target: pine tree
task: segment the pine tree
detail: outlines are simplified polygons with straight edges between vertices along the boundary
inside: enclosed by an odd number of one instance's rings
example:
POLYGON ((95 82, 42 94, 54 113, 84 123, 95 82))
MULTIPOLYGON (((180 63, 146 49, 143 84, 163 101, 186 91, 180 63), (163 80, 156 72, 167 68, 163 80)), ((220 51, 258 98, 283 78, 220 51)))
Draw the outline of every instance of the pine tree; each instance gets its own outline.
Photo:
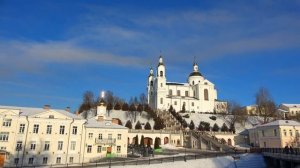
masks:
POLYGON ((198 128, 198 131, 204 131, 204 128, 202 124, 201 123, 200 121, 198 128))
POLYGON ((195 128, 195 126, 193 121, 192 119, 189 125, 190 130, 194 130, 195 128))
POLYGON ((230 124, 229 132, 230 131, 234 133, 236 132, 234 124, 230 124))
POLYGON ((125 125, 125 127, 130 128, 128 129, 132 129, 132 124, 130 120, 128 120, 125 125))
POLYGON ((160 139, 157 137, 155 138, 154 149, 156 149, 160 148, 159 144, 160 146, 160 139))
POLYGON ((142 128, 141 124, 138 120, 135 126, 135 129, 139 130, 137 129, 142 129, 142 128))
POLYGON ((149 122, 147 122, 144 127, 145 130, 151 130, 151 126, 149 122))
POLYGON ((143 107, 140 103, 137 108, 137 110, 140 114, 140 116, 143 110, 143 107))
POLYGON ((135 146, 138 146, 138 135, 136 135, 135 140, 135 146))
POLYGON ((114 110, 121 110, 121 106, 119 102, 117 102, 114 107, 114 110))
POLYGON ((127 103, 124 103, 122 106, 122 111, 128 111, 129 109, 129 107, 127 103))
POLYGON ((144 144, 144 136, 142 134, 140 142, 140 146, 142 147, 146 146, 144 144))
POLYGON ((221 131, 224 132, 228 132, 228 128, 226 124, 224 122, 221 128, 221 131))
POLYGON ((212 129, 212 131, 217 132, 219 131, 219 125, 218 127, 217 123, 215 123, 212 129))

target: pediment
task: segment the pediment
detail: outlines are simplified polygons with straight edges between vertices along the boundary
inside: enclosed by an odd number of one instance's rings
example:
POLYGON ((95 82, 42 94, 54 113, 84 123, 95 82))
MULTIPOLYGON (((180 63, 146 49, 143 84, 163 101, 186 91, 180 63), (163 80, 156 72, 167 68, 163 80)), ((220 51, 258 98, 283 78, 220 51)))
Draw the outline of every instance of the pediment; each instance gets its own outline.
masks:
POLYGON ((19 110, 11 109, 0 109, 0 114, 2 115, 6 115, 15 116, 19 115, 19 110))
POLYGON ((51 110, 46 110, 32 116, 32 117, 41 118, 57 119, 73 119, 67 115, 64 114, 55 110, 53 110, 49 109, 51 110))

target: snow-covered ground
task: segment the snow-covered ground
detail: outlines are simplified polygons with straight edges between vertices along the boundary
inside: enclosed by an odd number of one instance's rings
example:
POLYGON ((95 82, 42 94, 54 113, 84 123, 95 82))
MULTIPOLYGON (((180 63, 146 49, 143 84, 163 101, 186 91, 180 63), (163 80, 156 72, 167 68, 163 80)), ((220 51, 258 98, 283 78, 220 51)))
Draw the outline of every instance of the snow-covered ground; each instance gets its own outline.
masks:
POLYGON ((116 166, 112 166, 118 168, 124 167, 129 168, 136 168, 140 167, 147 168, 163 168, 167 167, 178 168, 186 167, 191 168, 235 168, 235 161, 237 166, 237 167, 258 168, 265 168, 266 166, 262 155, 252 154, 245 154, 241 155, 239 160, 234 161, 233 157, 231 156, 218 157, 212 158, 208 158, 193 160, 187 160, 186 162, 182 161, 168 162, 159 164, 141 165, 136 165, 116 166))

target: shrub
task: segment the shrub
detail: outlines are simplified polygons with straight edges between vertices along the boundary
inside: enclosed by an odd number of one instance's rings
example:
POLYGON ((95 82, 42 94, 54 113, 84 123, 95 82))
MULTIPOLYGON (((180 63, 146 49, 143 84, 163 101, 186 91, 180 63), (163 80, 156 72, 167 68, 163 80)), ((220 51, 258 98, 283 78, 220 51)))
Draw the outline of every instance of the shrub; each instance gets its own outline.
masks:
POLYGON ((125 127, 130 128, 128 129, 132 129, 132 124, 130 120, 128 120, 125 125, 125 127))
POLYGON ((142 129, 142 128, 141 124, 138 120, 135 126, 135 129, 142 129))
POLYGON ((209 117, 210 119, 215 121, 216 120, 216 116, 211 116, 209 117))
POLYGON ((217 123, 215 123, 212 129, 212 131, 217 132, 219 131, 219 125, 218 127, 217 123))

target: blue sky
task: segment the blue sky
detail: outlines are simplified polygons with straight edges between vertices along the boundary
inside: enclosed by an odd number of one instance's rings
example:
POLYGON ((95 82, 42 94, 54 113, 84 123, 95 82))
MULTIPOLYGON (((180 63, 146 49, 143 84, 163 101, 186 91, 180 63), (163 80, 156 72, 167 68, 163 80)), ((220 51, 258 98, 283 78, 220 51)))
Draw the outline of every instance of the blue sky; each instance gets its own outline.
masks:
POLYGON ((196 56, 201 73, 217 86, 219 99, 226 100, 234 100, 243 105, 253 104, 256 91, 262 86, 268 88, 276 103, 300 103, 300 9, 300 0, 224 1, 215 1, 149 0, 121 0, 117 1, 109 0, 62 1, 58 0, 48 1, 26 1, 0 0, 0 104, 5 105, 28 106, 41 107, 45 104, 49 104, 53 107, 60 108, 71 106, 72 110, 76 110, 81 102, 82 95, 86 90, 90 90, 97 94, 102 90, 111 90, 117 95, 126 99, 146 92, 146 83, 150 65, 156 67, 160 53, 163 55, 167 70, 167 81, 185 82, 192 69, 193 60, 196 56))

